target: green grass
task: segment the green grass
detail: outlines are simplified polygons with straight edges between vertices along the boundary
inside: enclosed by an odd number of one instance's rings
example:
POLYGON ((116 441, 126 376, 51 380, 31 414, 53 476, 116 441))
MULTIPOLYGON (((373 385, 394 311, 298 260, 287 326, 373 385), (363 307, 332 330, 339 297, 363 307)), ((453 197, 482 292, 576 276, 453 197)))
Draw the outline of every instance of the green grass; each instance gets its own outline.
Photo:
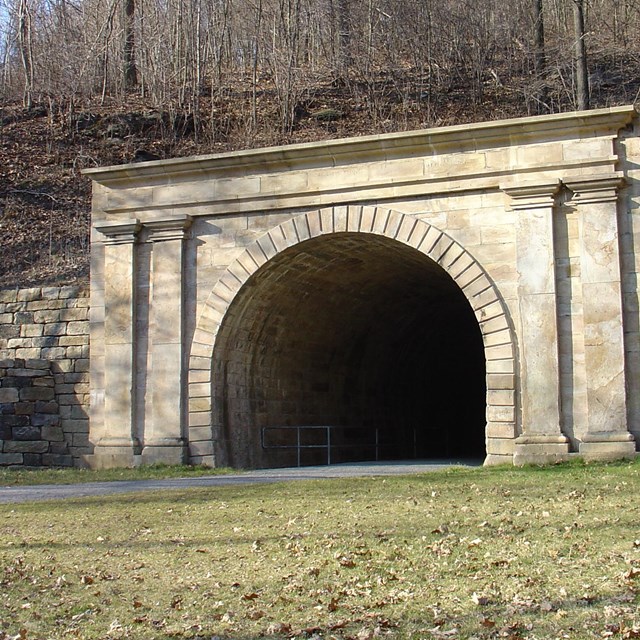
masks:
POLYGON ((233 470, 226 468, 212 468, 201 466, 175 465, 166 465, 158 464, 138 467, 133 469, 113 469, 97 470, 70 468, 42 469, 26 469, 17 467, 7 468, 0 468, 0 486, 21 485, 59 484, 71 484, 78 483, 168 478, 193 477, 208 475, 232 473, 233 470))
POLYGON ((449 638, 640 638, 640 466, 636 462, 605 465, 567 465, 545 468, 454 469, 415 476, 298 482, 209 488, 30 504, 0 506, 0 638, 21 634, 28 639, 84 638, 117 639, 176 638, 246 640, 261 638, 315 638, 343 640, 449 638))

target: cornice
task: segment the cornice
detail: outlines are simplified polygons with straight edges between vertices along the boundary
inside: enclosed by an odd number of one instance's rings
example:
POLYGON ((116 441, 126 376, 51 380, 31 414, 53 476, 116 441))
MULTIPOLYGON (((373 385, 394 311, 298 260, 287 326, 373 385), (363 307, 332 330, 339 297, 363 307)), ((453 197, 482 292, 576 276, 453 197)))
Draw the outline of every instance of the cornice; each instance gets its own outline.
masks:
POLYGON ((564 183, 571 192, 571 198, 569 203, 579 205, 611 202, 615 202, 618 197, 620 189, 625 186, 626 182, 623 176, 615 174, 611 174, 606 176, 564 181, 564 183))
POLYGON ((544 207, 551 207, 555 204, 555 199, 562 187, 560 180, 556 180, 548 183, 537 183, 514 186, 503 187, 503 191, 510 197, 510 209, 517 210, 536 209, 544 207))
POLYGON ((102 243, 111 245, 128 244, 132 244, 136 241, 138 232, 142 228, 139 219, 129 219, 117 221, 101 221, 93 224, 94 228, 105 237, 102 243))
POLYGON ((144 228, 147 232, 147 242, 158 242, 172 240, 181 240, 186 237, 186 233, 192 222, 191 216, 184 214, 180 214, 169 218, 162 218, 150 220, 144 222, 144 228))
POLYGON ((514 145, 534 141, 546 141, 576 137, 583 133, 614 136, 632 121, 637 113, 632 105, 593 110, 538 116, 379 135, 291 145, 218 154, 88 169, 82 172, 97 183, 108 186, 157 184, 204 177, 219 178, 312 167, 337 167, 355 162, 375 161, 445 153, 453 149, 457 151, 473 151, 501 144, 514 145))

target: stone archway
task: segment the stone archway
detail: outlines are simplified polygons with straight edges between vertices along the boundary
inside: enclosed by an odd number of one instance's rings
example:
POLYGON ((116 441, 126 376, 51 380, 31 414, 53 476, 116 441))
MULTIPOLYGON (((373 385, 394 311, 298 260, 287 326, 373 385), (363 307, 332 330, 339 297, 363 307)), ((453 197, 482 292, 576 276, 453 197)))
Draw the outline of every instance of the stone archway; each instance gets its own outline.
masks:
MULTIPOLYGON (((259 282, 286 277, 288 261, 306 249, 335 259, 340 252, 331 246, 353 240, 360 261, 395 254, 399 264, 413 265, 422 276, 417 288, 448 280, 464 297, 479 336, 486 371, 484 404, 486 463, 544 463, 567 459, 574 452, 588 459, 628 458, 636 455, 635 437, 640 433, 637 296, 633 203, 639 182, 631 170, 637 158, 638 121, 633 106, 246 151, 87 170, 93 179, 91 319, 91 443, 95 449, 85 458, 91 466, 132 466, 140 462, 182 462, 188 456, 192 464, 224 465, 225 434, 219 398, 231 397, 220 383, 219 355, 249 327, 278 328, 271 321, 260 324, 248 294, 256 282, 256 301, 278 302, 259 282), (234 314, 245 303, 248 314, 234 314)), ((353 315, 344 318, 353 331, 326 337, 325 347, 335 349, 358 341, 362 325, 353 315)), ((416 322, 405 331, 420 337, 414 326, 430 323, 422 304, 400 307, 416 322)), ((294 296, 277 309, 290 337, 300 337, 291 321, 294 296)), ((398 293, 369 262, 388 300, 398 293)), ((367 289, 369 282, 356 280, 341 299, 346 307, 357 286, 367 289)), ((413 278, 414 272, 394 263, 394 279, 413 278)), ((369 288, 369 303, 357 307, 371 319, 376 306, 369 288)), ((327 296, 329 279, 310 282, 327 296)), ((391 349, 374 354, 363 350, 392 364, 391 349)), ((375 389, 368 372, 355 380, 375 389)), ((291 355, 283 341, 278 342, 278 354, 291 355)), ((297 411, 291 421, 310 418, 297 411)), ((390 340, 377 326, 379 340, 390 340)), ((410 352, 406 341, 397 353, 410 352)), ((410 373, 423 375, 416 364, 410 373)), ((350 275, 344 264, 337 271, 350 275)))
MULTIPOLYGON (((482 361, 482 395, 481 438, 466 451, 464 447, 440 446, 440 455, 485 452, 484 439, 501 442, 515 438, 515 352, 513 338, 506 312, 496 288, 473 257, 447 234, 415 217, 382 208, 353 206, 328 208, 297 216, 273 229, 246 249, 215 285, 197 322, 189 365, 189 440, 193 459, 209 449, 219 462, 245 466, 266 464, 256 455, 242 459, 228 450, 256 450, 249 436, 229 435, 229 425, 244 423, 249 415, 262 414, 257 426, 270 426, 270 419, 287 423, 287 411, 294 422, 347 424, 359 417, 371 426, 382 411, 380 403, 367 413, 367 398, 378 398, 380 388, 392 385, 402 377, 398 371, 378 379, 368 374, 354 382, 369 388, 366 392, 354 393, 351 402, 337 402, 336 397, 350 386, 348 359, 359 358, 362 371, 371 369, 365 364, 383 358, 385 372, 392 362, 391 347, 384 351, 368 348, 363 330, 355 312, 350 317, 351 332, 341 338, 335 335, 340 322, 328 327, 325 337, 314 336, 320 346, 309 355, 317 361, 320 353, 332 350, 344 354, 332 374, 341 381, 333 387, 326 379, 307 380, 316 390, 303 402, 303 389, 291 399, 291 389, 275 391, 268 398, 249 393, 239 398, 237 391, 252 386, 250 376, 260 376, 260 386, 269 386, 268 378, 282 378, 283 372, 273 372, 278 362, 253 350, 249 362, 230 361, 224 354, 231 343, 259 341, 268 353, 267 341, 256 334, 260 331, 279 332, 283 323, 234 322, 253 304, 280 305, 279 318, 292 317, 296 297, 279 296, 277 283, 296 282, 291 273, 309 270, 309 261, 319 260, 320 265, 343 263, 326 281, 298 279, 301 289, 321 289, 337 291, 351 259, 354 269, 359 262, 366 262, 365 275, 337 296, 337 310, 356 290, 365 290, 364 298, 371 299, 366 286, 385 286, 387 294, 419 296, 422 286, 433 288, 431 295, 446 296, 448 313, 438 312, 438 327, 460 323, 464 333, 477 333, 476 344, 471 337, 468 348, 481 351, 473 360, 476 377, 482 361), (376 276, 375 263, 385 259, 404 266, 384 276, 376 276), (395 278, 412 280, 406 288, 395 289, 389 283, 395 278), (234 379, 234 403, 227 403, 228 379, 234 379), (260 297, 255 295, 261 278, 269 281, 260 297), (225 363, 237 371, 225 370, 225 363), (305 403, 304 411, 295 407, 305 403)), ((413 354, 406 341, 398 347, 398 358, 412 361, 408 378, 426 374, 419 361, 429 356, 422 342, 413 354)), ((453 422, 444 431, 455 436, 448 441, 470 445, 479 430, 466 432, 460 414, 452 408, 453 422)), ((414 301, 408 324, 427 321, 428 312, 414 301)), ((448 332, 452 360, 461 358, 465 348, 463 339, 453 340, 448 332)), ((322 313, 319 298, 306 304, 303 321, 322 313)), ((417 441, 415 434, 401 436, 405 443, 413 438, 414 451, 424 456, 430 453, 417 441)), ((416 424, 421 406, 405 410, 408 423, 416 424)), ((387 304, 378 314, 395 306, 402 310, 402 301, 386 296, 387 304)), ((419 328, 404 326, 398 317, 398 331, 419 335, 419 328)), ((406 445, 387 455, 408 458, 406 445)), ((393 320, 393 313, 386 315, 374 333, 393 320)), ((436 413, 440 425, 448 412, 441 406, 436 413)), ((402 390, 401 384, 386 397, 395 399, 402 390)), ((435 395, 441 395, 435 376, 428 383, 436 386, 435 395)), ((398 412, 400 405, 391 401, 389 410, 398 412)), ((496 447, 487 447, 489 463, 496 447)), ((448 363, 440 350, 441 367, 448 363)), ((296 375, 296 362, 287 375, 296 375)), ((456 373, 444 377, 449 385, 456 373)), ((293 337, 302 340, 303 330, 293 337)), ((293 357, 289 350, 283 357, 293 357)), ((445 399, 452 405, 451 395, 445 399)), ((435 430, 429 437, 432 444, 435 430)))

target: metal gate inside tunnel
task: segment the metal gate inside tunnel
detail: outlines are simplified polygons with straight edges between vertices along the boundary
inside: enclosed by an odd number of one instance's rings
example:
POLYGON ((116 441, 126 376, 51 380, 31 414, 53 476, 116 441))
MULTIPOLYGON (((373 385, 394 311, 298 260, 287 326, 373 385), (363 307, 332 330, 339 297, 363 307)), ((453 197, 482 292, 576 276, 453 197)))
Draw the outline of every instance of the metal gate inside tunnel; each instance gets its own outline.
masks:
POLYGON ((221 390, 212 408, 224 440, 230 465, 237 467, 267 467, 334 463, 352 461, 485 456, 486 396, 484 346, 478 322, 463 292, 442 267, 420 251, 388 237, 361 233, 333 233, 307 240, 278 253, 247 280, 232 302, 221 325, 214 350, 212 378, 221 390))

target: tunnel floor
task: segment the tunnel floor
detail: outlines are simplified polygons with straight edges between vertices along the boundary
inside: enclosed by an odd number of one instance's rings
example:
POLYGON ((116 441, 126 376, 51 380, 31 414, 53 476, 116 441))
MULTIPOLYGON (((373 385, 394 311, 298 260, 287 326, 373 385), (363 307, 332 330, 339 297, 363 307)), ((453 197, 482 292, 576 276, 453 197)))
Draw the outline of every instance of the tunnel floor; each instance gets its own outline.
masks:
POLYGON ((214 355, 213 375, 219 391, 214 399, 214 422, 222 433, 228 465, 251 468, 326 464, 328 455, 327 438, 331 439, 330 462, 464 457, 481 458, 485 452, 485 365, 482 337, 475 317, 462 291, 440 266, 417 250, 390 239, 372 234, 343 233, 324 235, 288 248, 263 266, 245 284, 229 308, 219 332, 214 355))

